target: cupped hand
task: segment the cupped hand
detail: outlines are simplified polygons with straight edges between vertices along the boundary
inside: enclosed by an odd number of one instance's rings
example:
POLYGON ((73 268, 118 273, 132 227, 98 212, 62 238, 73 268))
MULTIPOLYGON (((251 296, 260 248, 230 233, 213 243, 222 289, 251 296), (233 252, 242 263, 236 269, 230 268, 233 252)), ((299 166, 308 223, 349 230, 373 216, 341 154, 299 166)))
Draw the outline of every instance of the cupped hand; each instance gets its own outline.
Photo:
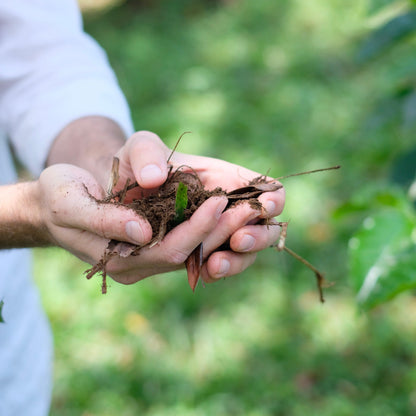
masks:
MULTIPOLYGON (((63 164, 56 164, 44 170, 38 181, 39 209, 43 224, 47 229, 53 243, 64 248, 90 264, 96 264, 101 258, 108 244, 109 239, 124 241, 139 245, 147 244, 152 238, 152 230, 147 221, 130 209, 112 204, 100 202, 104 195, 104 191, 89 172, 75 166, 63 164)), ((204 202, 189 220, 177 227, 160 243, 152 248, 144 247, 139 255, 126 258, 113 257, 107 266, 107 272, 114 280, 128 285, 148 276, 179 269, 196 246, 211 234, 220 220, 227 203, 227 197, 213 197, 204 202)))
MULTIPOLYGON (((204 238, 200 240, 194 240, 195 246, 202 242, 205 262, 202 271, 202 277, 207 282, 212 282, 222 277, 238 274, 254 262, 256 253, 268 247, 279 238, 280 226, 274 225, 273 218, 281 213, 284 206, 285 197, 284 188, 272 192, 266 192, 258 197, 264 209, 258 210, 253 208, 248 204, 240 204, 224 212, 210 232, 204 234, 204 238), (268 225, 256 225, 260 218, 268 220, 268 225), (225 242, 229 242, 229 250, 218 250, 225 242)), ((116 156, 120 159, 119 171, 120 179, 116 189, 122 188, 127 179, 136 180, 139 185, 134 198, 138 197, 146 190, 150 192, 162 184, 167 178, 170 167, 167 163, 171 151, 156 134, 146 131, 142 131, 134 134, 119 151, 116 156)), ((227 191, 246 186, 249 181, 261 175, 260 174, 223 160, 174 152, 170 160, 170 164, 173 170, 181 167, 185 171, 192 171, 197 173, 203 184, 207 189, 213 189, 219 186, 227 191)), ((178 227, 167 235, 159 247, 163 252, 165 243, 177 238, 179 242, 188 236, 182 233, 182 227, 178 227)), ((198 227, 198 222, 191 219, 190 223, 198 227)))

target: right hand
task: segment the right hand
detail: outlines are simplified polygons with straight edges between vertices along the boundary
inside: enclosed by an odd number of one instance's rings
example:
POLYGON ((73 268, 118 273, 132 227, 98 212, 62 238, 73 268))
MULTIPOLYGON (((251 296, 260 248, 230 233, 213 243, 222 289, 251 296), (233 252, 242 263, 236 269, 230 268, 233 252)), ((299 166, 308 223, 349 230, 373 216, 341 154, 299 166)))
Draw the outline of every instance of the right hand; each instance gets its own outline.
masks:
MULTIPOLYGON (((141 245, 148 243, 152 237, 152 231, 149 223, 133 211, 124 207, 99 202, 104 196, 104 191, 91 174, 80 168, 71 165, 55 164, 44 170, 38 181, 40 202, 40 215, 53 243, 67 250, 88 263, 96 264, 104 254, 109 238, 141 245)), ((107 273, 115 280, 124 284, 134 283, 146 277, 182 268, 185 261, 197 245, 208 237, 217 225, 227 202, 226 197, 213 197, 208 200, 197 210, 189 221, 184 222, 167 235, 162 242, 151 248, 144 247, 139 255, 126 258, 113 257, 107 266, 107 273)))

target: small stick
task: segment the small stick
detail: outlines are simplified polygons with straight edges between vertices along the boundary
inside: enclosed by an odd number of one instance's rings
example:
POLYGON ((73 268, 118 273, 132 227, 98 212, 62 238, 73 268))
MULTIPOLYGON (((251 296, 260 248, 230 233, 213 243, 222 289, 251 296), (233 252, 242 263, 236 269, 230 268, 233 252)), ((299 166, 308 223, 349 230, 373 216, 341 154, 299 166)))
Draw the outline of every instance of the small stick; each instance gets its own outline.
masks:
POLYGON ((277 250, 280 251, 284 250, 285 248, 285 241, 287 236, 288 222, 282 222, 279 224, 281 228, 281 232, 277 246, 277 250))
POLYGON ((119 160, 117 157, 113 157, 111 172, 107 189, 107 196, 110 196, 119 179, 119 160))
POLYGON ((285 179, 287 178, 296 176, 305 175, 313 173, 331 170, 335 170, 340 168, 341 167, 340 165, 336 165, 331 167, 318 169, 292 174, 287 175, 276 178, 274 179, 277 180, 285 179))
POLYGON ((178 140, 177 141, 170 155, 167 160, 167 164, 168 164, 173 155, 177 148, 182 138, 185 134, 192 133, 189 131, 185 131, 187 132, 182 133, 178 140))
POLYGON ((130 184, 130 178, 127 178, 125 185, 119 197, 119 201, 122 205, 123 204, 130 184))
POLYGON ((102 273, 102 294, 106 294, 107 292, 107 287, 106 274, 105 269, 102 273))
POLYGON ((324 285, 326 282, 324 278, 324 275, 314 266, 305 259, 287 247, 286 246, 282 249, 284 250, 289 254, 309 268, 315 273, 316 277, 320 300, 323 304, 325 302, 322 289, 324 285))
POLYGON ((137 182, 133 182, 135 183, 130 184, 126 187, 117 192, 110 195, 106 197, 103 201, 105 202, 109 202, 116 198, 118 198, 124 194, 126 192, 139 186, 137 182))

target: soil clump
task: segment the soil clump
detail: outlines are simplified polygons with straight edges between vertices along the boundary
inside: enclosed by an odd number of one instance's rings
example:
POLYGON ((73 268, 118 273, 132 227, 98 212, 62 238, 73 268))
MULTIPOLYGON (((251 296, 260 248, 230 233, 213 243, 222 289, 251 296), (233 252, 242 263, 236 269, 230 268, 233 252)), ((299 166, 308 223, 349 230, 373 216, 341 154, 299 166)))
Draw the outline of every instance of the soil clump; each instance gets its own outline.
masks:
MULTIPOLYGON (((225 209, 229 209, 239 203, 248 202, 253 208, 261 210, 262 206, 257 197, 265 191, 273 191, 283 187, 279 182, 269 181, 263 176, 256 178, 245 187, 228 192, 219 187, 212 190, 205 189, 197 174, 191 170, 190 172, 181 170, 188 167, 181 167, 170 174, 164 184, 159 187, 155 193, 125 203, 127 193, 138 186, 136 182, 132 184, 126 183, 121 191, 111 194, 97 202, 113 204, 131 209, 141 216, 147 219, 154 231, 150 242, 141 246, 115 240, 110 241, 100 261, 85 272, 88 280, 99 272, 103 276, 102 292, 106 293, 107 289, 106 280, 106 265, 111 258, 117 255, 121 257, 127 257, 131 255, 139 255, 142 248, 147 247, 152 247, 162 241, 165 235, 180 223, 189 219, 196 210, 209 198, 213 196, 227 196, 229 202, 225 209), (185 206, 181 213, 181 218, 178 218, 178 190, 181 186, 185 190, 186 194, 185 206)), ((202 243, 194 251, 185 263, 188 274, 188 280, 193 291, 198 280, 202 263, 202 243)))

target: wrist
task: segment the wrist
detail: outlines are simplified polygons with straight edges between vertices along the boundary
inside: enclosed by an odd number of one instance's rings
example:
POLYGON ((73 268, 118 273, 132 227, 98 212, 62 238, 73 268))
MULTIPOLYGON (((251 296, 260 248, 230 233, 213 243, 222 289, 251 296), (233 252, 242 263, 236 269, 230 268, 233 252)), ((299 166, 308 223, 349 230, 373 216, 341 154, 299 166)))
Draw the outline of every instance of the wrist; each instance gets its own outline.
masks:
POLYGON ((42 213, 43 212, 39 185, 37 181, 33 181, 0 187, 1 200, 6 202, 0 208, 0 248, 13 248, 36 247, 49 246, 54 244, 53 240, 44 221, 42 213))
POLYGON ((31 204, 32 209, 26 211, 22 219, 22 223, 32 230, 33 242, 37 246, 47 246, 56 245, 56 243, 49 231, 45 217, 45 213, 47 212, 47 208, 43 202, 43 195, 39 181, 39 180, 26 183, 27 187, 24 197, 27 204, 31 204))

